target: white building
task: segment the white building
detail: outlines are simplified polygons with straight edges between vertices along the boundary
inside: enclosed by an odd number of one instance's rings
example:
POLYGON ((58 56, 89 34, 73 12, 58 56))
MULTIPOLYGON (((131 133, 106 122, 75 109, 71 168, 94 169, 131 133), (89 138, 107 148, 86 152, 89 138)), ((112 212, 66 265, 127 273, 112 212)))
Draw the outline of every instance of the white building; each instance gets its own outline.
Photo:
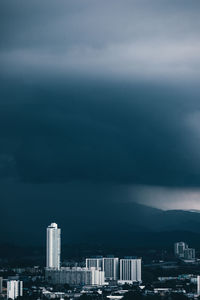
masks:
POLYGON ((185 242, 178 242, 174 244, 174 250, 175 256, 177 256, 181 258, 181 257, 184 258, 184 252, 186 248, 187 250, 188 246, 185 242))
POLYGON ((199 297, 200 293, 200 277, 198 274, 197 279, 197 294, 199 297))
POLYGON ((14 299, 18 297, 19 296, 23 296, 23 283, 22 281, 14 280, 9 280, 11 281, 7 281, 7 299, 14 299))
POLYGON ((61 230, 56 223, 50 223, 52 224, 47 227, 46 252, 46 266, 47 268, 60 269, 60 260, 61 244, 61 240, 60 236, 61 234, 61 230))
POLYGON ((113 257, 106 257, 104 258, 103 259, 103 270, 105 273, 105 280, 118 280, 119 274, 119 258, 113 257))
POLYGON ((105 275, 104 271, 101 271, 101 269, 98 270, 94 268, 92 268, 90 269, 92 273, 91 280, 91 285, 101 286, 105 285, 105 275))
POLYGON ((120 279, 118 282, 122 284, 126 283, 131 284, 134 282, 141 282, 141 259, 131 258, 126 258, 124 259, 120 259, 120 279))
POLYGON ((103 270, 103 259, 102 257, 99 257, 95 258, 86 258, 86 268, 88 268, 89 269, 94 267, 94 268, 98 270, 99 269, 103 270))

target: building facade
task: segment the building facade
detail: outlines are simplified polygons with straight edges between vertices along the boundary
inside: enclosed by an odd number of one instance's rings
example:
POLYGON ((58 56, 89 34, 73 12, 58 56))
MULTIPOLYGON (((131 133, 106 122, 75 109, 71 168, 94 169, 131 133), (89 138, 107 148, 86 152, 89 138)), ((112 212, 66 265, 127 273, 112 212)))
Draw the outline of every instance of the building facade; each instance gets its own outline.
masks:
POLYGON ((98 257, 96 258, 87 258, 86 261, 86 268, 91 269, 89 268, 94 268, 98 270, 101 269, 105 274, 105 280, 110 281, 114 280, 118 280, 119 276, 119 258, 113 257, 98 257))
POLYGON ((106 257, 104 258, 103 259, 103 270, 105 274, 105 280, 110 281, 114 280, 114 281, 119 279, 119 258, 113 257, 106 257))
POLYGON ((9 280, 11 281, 7 281, 7 299, 15 299, 19 296, 23 296, 23 283, 22 281, 14 280, 9 280))
POLYGON ((200 296, 200 275, 198 275, 197 278, 197 295, 200 296))
POLYGON ((120 259, 120 279, 118 282, 122 284, 126 283, 131 284, 134 282, 141 282, 141 259, 131 258, 126 258, 124 259, 120 259))
POLYGON ((46 246, 46 267, 49 268, 56 269, 60 269, 60 262, 61 242, 61 230, 56 223, 52 223, 47 227, 46 246))
POLYGON ((103 257, 97 257, 95 258, 86 258, 86 268, 88 268, 89 269, 94 267, 94 268, 98 270, 99 269, 103 270, 103 257))
POLYGON ((188 248, 184 250, 184 259, 189 260, 195 260, 195 249, 193 248, 188 248))
POLYGON ((85 268, 76 267, 72 268, 67 267, 63 268, 59 269, 61 270, 51 269, 46 269, 45 273, 45 277, 48 282, 55 284, 66 284, 78 286, 83 285, 92 285, 101 286, 105 284, 104 272, 100 270, 98 270, 93 267, 89 268, 91 269, 85 268))

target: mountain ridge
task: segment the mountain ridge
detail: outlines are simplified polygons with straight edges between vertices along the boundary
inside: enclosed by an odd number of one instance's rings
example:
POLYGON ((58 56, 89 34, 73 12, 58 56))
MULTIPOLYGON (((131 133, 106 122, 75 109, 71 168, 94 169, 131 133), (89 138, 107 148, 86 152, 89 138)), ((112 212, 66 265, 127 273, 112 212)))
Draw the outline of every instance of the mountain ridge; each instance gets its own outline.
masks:
POLYGON ((91 207, 82 205, 81 209, 77 210, 76 203, 66 211, 61 209, 55 211, 55 215, 50 219, 48 215, 44 215, 42 220, 38 218, 37 222, 33 224, 35 229, 31 231, 32 225, 31 220, 27 219, 27 222, 23 228, 18 227, 17 223, 15 227, 9 228, 1 228, 2 231, 7 230, 1 236, 1 241, 17 244, 30 245, 45 245, 46 228, 50 222, 55 221, 62 230, 62 243, 80 243, 84 242, 89 243, 91 241, 103 243, 109 241, 115 243, 121 240, 126 244, 131 236, 135 236, 138 240, 140 234, 146 235, 146 233, 154 234, 164 232, 190 232, 200 234, 200 213, 182 210, 168 210, 166 211, 141 204, 132 202, 116 202, 114 203, 104 203, 104 206, 100 203, 91 203, 91 207))

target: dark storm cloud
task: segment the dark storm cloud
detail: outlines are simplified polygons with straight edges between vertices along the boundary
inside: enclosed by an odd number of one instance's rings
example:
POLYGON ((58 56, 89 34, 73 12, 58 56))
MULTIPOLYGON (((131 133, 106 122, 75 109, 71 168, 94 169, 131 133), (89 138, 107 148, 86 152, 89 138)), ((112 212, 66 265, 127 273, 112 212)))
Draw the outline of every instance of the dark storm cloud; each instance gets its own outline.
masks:
MULTIPOLYGON (((33 223, 36 213, 38 217, 38 226, 43 226, 43 217, 46 208, 48 216, 54 216, 53 197, 58 202, 57 218, 65 203, 75 219, 74 202, 84 204, 84 211, 94 213, 96 209, 90 203, 110 203, 114 200, 134 200, 157 205, 162 190, 168 203, 177 198, 177 187, 182 192, 185 188, 198 189, 200 182, 200 133, 199 120, 200 112, 198 80, 199 76, 200 53, 199 32, 200 25, 199 12, 200 1, 96 1, 83 0, 59 1, 12 1, 2 0, 0 4, 0 26, 1 36, 0 59, 0 144, 0 196, 4 200, 3 210, 9 214, 8 220, 14 219, 17 225, 17 216, 29 219, 33 223), (14 205, 16 214, 15 218, 9 210, 10 203, 14 205), (34 215, 29 211, 29 201, 34 215), (73 188, 68 187, 73 181, 73 188), (157 202, 152 202, 156 195, 157 202)), ((3 218, 3 225, 7 224, 7 219, 3 218)), ((46 215, 45 222, 50 222, 46 215)), ((18 224, 19 233, 22 226, 18 224)))
POLYGON ((1 155, 9 155, 13 157, 17 173, 22 181, 39 183, 44 182, 64 182, 74 180, 87 180, 95 182, 112 182, 120 184, 124 184, 193 185, 199 185, 199 173, 196 168, 199 164, 195 159, 193 151, 188 147, 191 136, 187 122, 187 116, 193 113, 193 104, 189 104, 189 97, 181 87, 177 93, 177 88, 157 87, 143 83, 135 85, 125 83, 117 86, 117 83, 85 84, 78 82, 78 86, 71 84, 56 89, 43 86, 43 90, 32 91, 29 95, 27 90, 22 88, 20 94, 14 90, 7 92, 7 98, 13 99, 17 93, 16 101, 11 104, 2 104, 0 123, 3 130, 1 134, 4 144, 1 155))

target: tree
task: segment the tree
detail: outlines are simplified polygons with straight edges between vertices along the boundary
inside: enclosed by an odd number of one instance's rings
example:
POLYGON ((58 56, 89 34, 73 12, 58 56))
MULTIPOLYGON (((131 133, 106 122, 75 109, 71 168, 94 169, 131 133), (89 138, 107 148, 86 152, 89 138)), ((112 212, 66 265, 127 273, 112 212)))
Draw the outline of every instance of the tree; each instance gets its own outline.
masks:
POLYGON ((188 299, 184 294, 172 293, 171 296, 171 300, 187 300, 188 299))
POLYGON ((86 294, 82 294, 79 299, 84 300, 92 300, 92 297, 91 296, 86 294))
POLYGON ((144 299, 141 293, 133 291, 130 291, 128 292, 124 295, 123 300, 140 300, 144 299))

